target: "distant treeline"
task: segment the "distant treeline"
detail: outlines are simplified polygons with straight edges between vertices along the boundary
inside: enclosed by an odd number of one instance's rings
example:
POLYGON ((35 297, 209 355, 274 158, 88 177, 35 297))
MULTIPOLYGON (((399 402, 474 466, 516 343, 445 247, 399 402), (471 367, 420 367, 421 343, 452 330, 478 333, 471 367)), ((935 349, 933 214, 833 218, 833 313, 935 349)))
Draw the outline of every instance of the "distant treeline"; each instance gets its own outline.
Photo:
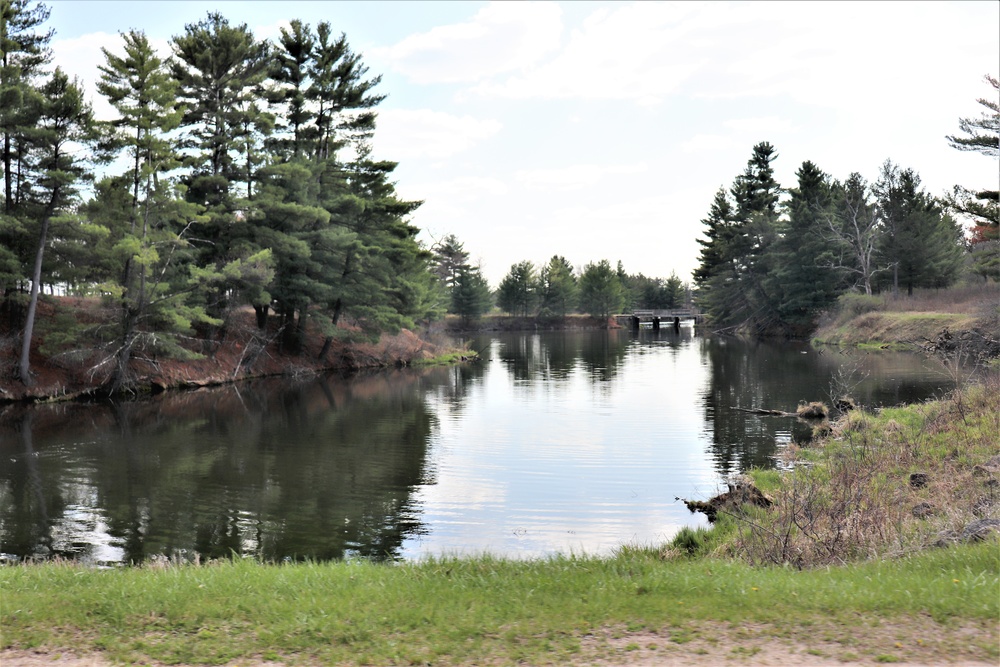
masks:
MULTIPOLYGON (((706 219, 699 266, 695 272, 696 299, 717 329, 727 328, 759 335, 800 335, 813 330, 817 316, 846 291, 872 292, 905 290, 910 294, 918 287, 945 287, 956 281, 964 270, 984 280, 1000 279, 1000 203, 996 183, 987 190, 971 190, 958 186, 942 201, 925 192, 917 173, 886 160, 875 183, 868 183, 859 173, 852 173, 843 182, 834 179, 808 160, 797 170, 797 186, 786 191, 774 178, 772 164, 778 155, 768 142, 756 145, 744 171, 728 190, 719 188, 706 219), (973 225, 968 237, 951 213, 970 219, 973 225)), ((978 100, 988 110, 980 118, 959 120, 964 136, 946 137, 954 147, 996 157, 1000 154, 1000 107, 996 98, 978 100)), ((987 75, 986 80, 997 91, 997 80, 987 75)))
POLYGON ((449 311, 460 316, 467 324, 496 307, 503 312, 516 316, 561 317, 571 313, 586 313, 598 318, 605 318, 635 307, 669 309, 691 304, 691 287, 673 273, 666 279, 626 273, 621 260, 614 269, 608 260, 590 263, 577 272, 565 257, 556 255, 539 268, 527 260, 513 264, 495 291, 491 291, 479 268, 469 263, 469 254, 455 235, 449 235, 434 245, 433 270, 450 294, 449 311))

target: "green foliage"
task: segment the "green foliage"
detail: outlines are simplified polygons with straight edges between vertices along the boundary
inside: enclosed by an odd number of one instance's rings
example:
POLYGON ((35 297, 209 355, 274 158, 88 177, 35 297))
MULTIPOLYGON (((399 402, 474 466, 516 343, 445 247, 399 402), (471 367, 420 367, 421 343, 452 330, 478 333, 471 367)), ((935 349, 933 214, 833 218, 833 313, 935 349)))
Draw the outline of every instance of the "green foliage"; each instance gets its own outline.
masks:
POLYGON ((694 274, 699 286, 699 301, 716 326, 744 329, 755 334, 771 333, 780 322, 779 299, 766 279, 774 263, 773 255, 769 254, 777 237, 778 201, 781 189, 774 179, 771 164, 777 156, 769 143, 763 142, 756 145, 744 173, 736 178, 730 191, 732 203, 722 190, 717 194, 709 216, 705 221, 708 226, 708 239, 702 242, 702 264, 694 274))
POLYGON ((433 254, 432 265, 432 271, 445 287, 449 295, 454 287, 458 273, 469 268, 469 253, 465 250, 463 245, 454 234, 449 234, 439 242, 435 243, 431 250, 433 254))
POLYGON ((877 207, 884 230, 877 247, 883 264, 888 267, 886 286, 897 294, 901 284, 906 286, 908 295, 912 295, 914 287, 946 287, 955 281, 962 263, 961 230, 952 218, 944 214, 937 202, 921 188, 920 177, 911 169, 901 170, 889 160, 882 167, 880 180, 873 186, 877 207))
POLYGON ((768 290, 778 301, 777 309, 782 322, 799 335, 807 335, 814 327, 819 314, 831 305, 842 288, 841 272, 835 268, 834 252, 822 231, 833 212, 831 185, 829 177, 810 162, 806 160, 797 172, 799 186, 792 190, 787 205, 788 219, 779 225, 779 235, 770 251, 773 269, 766 280, 768 290))
POLYGON ((579 281, 580 305, 581 310, 588 313, 597 318, 606 319, 616 312, 620 311, 624 304, 624 290, 615 271, 611 267, 607 260, 602 260, 596 264, 591 263, 585 266, 579 281))
POLYGON ((539 288, 541 300, 539 314, 543 316, 553 316, 562 317, 575 310, 579 297, 579 289, 577 279, 570 264, 566 258, 556 255, 541 269, 539 276, 539 288))
MULTIPOLYGON (((972 189, 957 185, 945 201, 951 210, 971 221, 973 225, 968 240, 973 262, 972 271, 986 280, 1000 280, 1000 192, 995 184, 987 187, 972 189)), ((979 118, 960 118, 959 123, 960 129, 966 136, 951 136, 947 137, 952 146, 958 150, 978 152, 990 158, 997 158, 1000 153, 1000 105, 995 94, 1000 90, 1000 80, 987 74, 984 79, 994 92, 992 99, 984 98, 977 100, 985 109, 979 118)))
POLYGON ((917 287, 946 287, 955 280, 962 265, 961 229, 920 186, 919 176, 912 170, 901 170, 887 160, 878 182, 870 186, 855 172, 843 183, 834 181, 808 160, 798 171, 798 183, 784 203, 778 201, 782 191, 773 177, 774 148, 765 142, 757 145, 744 173, 736 178, 729 193, 719 190, 703 223, 706 227, 699 264, 693 276, 699 288, 697 299, 716 328, 760 335, 806 336, 815 328, 819 316, 843 292, 857 286, 869 294, 876 288, 906 286, 909 294, 917 287))
POLYGON ((4 175, 4 213, 13 214, 25 200, 30 188, 30 181, 19 177, 17 165, 28 160, 31 146, 32 133, 37 124, 42 100, 33 84, 52 56, 48 46, 53 34, 52 30, 38 31, 48 18, 49 10, 45 5, 29 0, 3 0, 0 4, 0 104, 0 133, 2 156, 0 167, 4 175))
POLYGON ((467 326, 492 308, 492 296, 487 282, 477 267, 467 267, 459 270, 456 276, 452 295, 451 312, 459 315, 464 325, 467 326))
POLYGON ((513 265, 498 287, 496 296, 498 308, 512 315, 525 317, 533 313, 539 300, 539 284, 533 264, 529 261, 523 261, 513 265))

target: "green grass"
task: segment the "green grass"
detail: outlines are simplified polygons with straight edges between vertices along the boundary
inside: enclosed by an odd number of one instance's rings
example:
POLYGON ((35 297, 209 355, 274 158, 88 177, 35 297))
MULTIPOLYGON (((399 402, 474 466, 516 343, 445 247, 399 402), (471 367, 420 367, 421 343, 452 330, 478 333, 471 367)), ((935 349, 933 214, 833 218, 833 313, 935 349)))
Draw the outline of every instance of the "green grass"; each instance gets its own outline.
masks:
MULTIPOLYGON (((673 642, 682 644, 700 636, 699 627, 756 624, 777 638, 788 636, 790 618, 811 637, 822 627, 828 636, 845 640, 864 634, 872 619, 907 627, 910 619, 932 618, 944 628, 964 622, 987 628, 974 656, 994 658, 988 629, 999 616, 1000 567, 997 542, 930 551, 903 559, 805 571, 782 567, 756 568, 732 560, 664 559, 654 550, 627 549, 614 558, 558 558, 526 562, 488 558, 426 561, 418 564, 380 565, 361 562, 267 566, 245 560, 197 566, 100 570, 62 564, 1 567, 3 647, 102 653, 115 662, 223 664, 252 658, 324 664, 410 664, 496 661, 563 662, 580 653, 583 636, 619 627, 622 634, 673 629, 673 642)), ((887 647, 872 645, 880 656, 887 647)))

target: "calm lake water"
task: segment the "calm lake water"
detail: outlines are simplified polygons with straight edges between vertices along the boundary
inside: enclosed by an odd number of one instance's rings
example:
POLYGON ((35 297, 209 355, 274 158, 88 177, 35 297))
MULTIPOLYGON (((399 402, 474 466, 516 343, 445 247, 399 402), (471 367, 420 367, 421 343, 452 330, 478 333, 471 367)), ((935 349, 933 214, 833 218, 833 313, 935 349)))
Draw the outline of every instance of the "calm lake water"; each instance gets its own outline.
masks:
POLYGON ((776 453, 790 441, 808 438, 810 427, 792 418, 759 417, 733 408, 794 409, 798 401, 825 400, 845 386, 866 406, 889 405, 939 396, 952 386, 939 364, 914 353, 815 351, 804 345, 747 342, 702 336, 684 328, 659 331, 563 332, 482 336, 469 340, 489 361, 445 368, 394 371, 348 378, 316 377, 255 381, 233 386, 161 395, 148 401, 112 404, 8 405, 0 408, 0 551, 5 559, 62 556, 103 564, 139 562, 158 555, 191 559, 241 554, 270 560, 343 558, 416 559, 430 555, 488 553, 512 557, 610 553, 623 544, 662 544, 682 526, 704 523, 675 498, 706 498, 716 493, 726 476, 752 466, 773 466, 776 453))

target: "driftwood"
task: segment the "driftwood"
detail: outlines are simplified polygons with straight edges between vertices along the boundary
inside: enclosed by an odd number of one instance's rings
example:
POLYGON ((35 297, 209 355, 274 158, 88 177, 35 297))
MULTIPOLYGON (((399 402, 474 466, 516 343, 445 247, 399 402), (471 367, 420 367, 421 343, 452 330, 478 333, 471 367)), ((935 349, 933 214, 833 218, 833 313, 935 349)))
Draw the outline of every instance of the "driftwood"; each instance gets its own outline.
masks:
POLYGON ((748 409, 736 407, 730 407, 734 410, 748 413, 763 416, 797 416, 796 412, 788 412, 780 410, 759 408, 757 409, 748 409))
POLYGON ((762 416, 798 417, 805 419, 825 419, 828 415, 828 409, 822 402, 811 402, 811 403, 799 405, 795 412, 789 412, 780 410, 759 408, 757 409, 748 409, 736 407, 732 407, 733 410, 745 412, 762 416))
POLYGON ((757 488, 748 478, 741 476, 735 480, 727 482, 728 491, 714 497, 707 501, 688 500, 677 497, 676 500, 682 500, 692 513, 697 512, 703 512, 710 522, 714 522, 719 511, 726 509, 748 504, 765 508, 770 507, 774 502, 757 488))

